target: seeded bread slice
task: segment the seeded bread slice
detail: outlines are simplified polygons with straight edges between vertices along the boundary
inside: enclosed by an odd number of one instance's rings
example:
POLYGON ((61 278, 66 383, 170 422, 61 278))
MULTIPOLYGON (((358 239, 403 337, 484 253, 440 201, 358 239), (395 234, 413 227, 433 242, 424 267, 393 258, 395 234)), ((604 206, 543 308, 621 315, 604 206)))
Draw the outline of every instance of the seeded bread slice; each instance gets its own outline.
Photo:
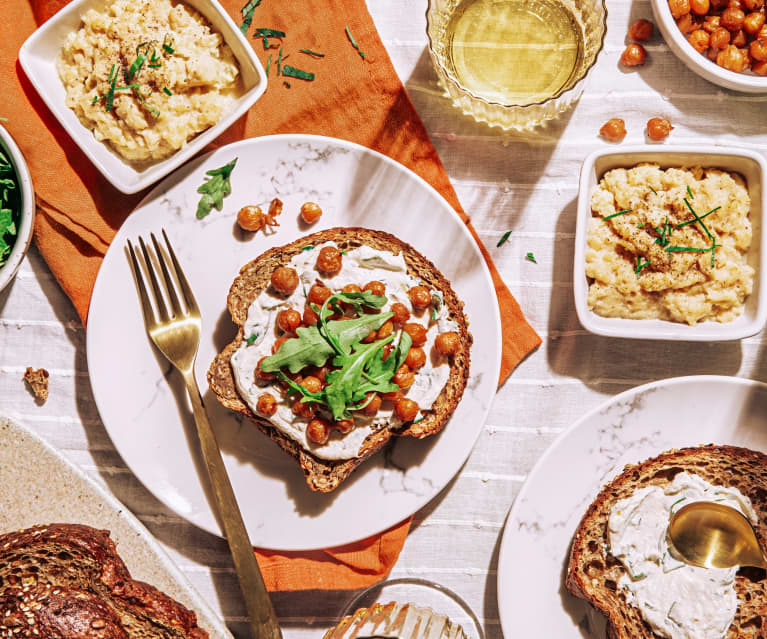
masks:
POLYGON ((326 492, 334 490, 361 463, 383 447, 392 435, 421 438, 437 433, 445 424, 455 409, 463 394, 468 379, 472 339, 463 310, 463 304, 452 289, 449 282, 432 263, 410 246, 389 233, 361 228, 333 228, 309 235, 284 246, 274 247, 243 267, 231 287, 227 302, 232 319, 239 327, 236 338, 213 360, 207 375, 209 386, 223 405, 253 420, 259 429, 296 460, 304 472, 307 483, 312 490, 326 492), (249 307, 256 297, 269 286, 272 273, 276 268, 286 265, 306 246, 316 246, 332 240, 343 252, 363 245, 397 254, 403 254, 409 273, 418 278, 429 288, 441 292, 451 320, 457 323, 461 343, 458 353, 452 357, 448 381, 430 410, 421 411, 424 419, 400 429, 385 427, 369 435, 364 442, 358 457, 347 460, 325 460, 317 457, 272 426, 270 422, 253 413, 237 392, 230 363, 231 357, 244 340, 243 329, 249 307))
POLYGON ((0 637, 38 639, 207 639, 208 633, 198 627, 195 614, 151 585, 134 580, 119 556, 108 532, 77 524, 51 524, 0 535, 0 637))
MULTIPOLYGON (((712 484, 736 488, 749 498, 759 519, 756 531, 763 549, 767 538, 767 455, 744 448, 711 445, 670 451, 639 464, 627 466, 623 473, 605 486, 586 512, 574 536, 566 578, 566 586, 571 594, 587 601, 608 619, 607 635, 612 639, 651 639, 658 637, 644 621, 638 609, 627 602, 625 593, 616 586, 625 571, 622 564, 608 552, 608 521, 610 511, 614 504, 646 486, 668 484, 680 471, 695 474, 712 484)), ((763 570, 743 568, 736 575, 735 588, 740 603, 734 619, 726 635, 727 639, 767 638, 767 579, 763 570)))

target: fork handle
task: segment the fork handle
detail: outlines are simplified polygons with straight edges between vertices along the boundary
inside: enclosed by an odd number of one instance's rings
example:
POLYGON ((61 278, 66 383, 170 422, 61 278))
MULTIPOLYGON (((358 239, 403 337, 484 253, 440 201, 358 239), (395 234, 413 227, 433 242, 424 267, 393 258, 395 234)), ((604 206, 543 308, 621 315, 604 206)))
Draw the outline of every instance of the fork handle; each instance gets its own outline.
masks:
POLYGON ((245 601, 250 620, 253 639, 283 639, 273 606, 269 597, 230 482, 215 436, 207 418, 193 370, 183 373, 192 405, 200 443, 214 495, 219 516, 233 558, 235 569, 245 601))

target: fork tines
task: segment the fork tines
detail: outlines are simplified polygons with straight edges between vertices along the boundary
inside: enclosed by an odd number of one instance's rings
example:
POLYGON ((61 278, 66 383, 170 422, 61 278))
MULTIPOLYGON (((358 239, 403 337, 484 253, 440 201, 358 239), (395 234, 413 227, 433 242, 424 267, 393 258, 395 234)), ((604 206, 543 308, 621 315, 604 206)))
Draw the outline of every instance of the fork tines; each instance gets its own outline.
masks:
POLYGON ((150 233, 151 241, 154 251, 148 250, 143 238, 139 236, 138 241, 140 245, 143 259, 143 271, 131 241, 127 240, 128 248, 145 321, 147 328, 170 321, 172 318, 199 314, 199 310, 190 286, 180 266, 164 229, 161 230, 165 243, 166 251, 162 249, 154 234, 150 233), (147 274, 153 294, 154 308, 150 299, 145 282, 147 274), (162 275, 162 285, 157 277, 155 264, 159 264, 162 275), (180 304, 179 296, 183 301, 185 308, 180 304), (169 302, 170 314, 165 301, 169 302))

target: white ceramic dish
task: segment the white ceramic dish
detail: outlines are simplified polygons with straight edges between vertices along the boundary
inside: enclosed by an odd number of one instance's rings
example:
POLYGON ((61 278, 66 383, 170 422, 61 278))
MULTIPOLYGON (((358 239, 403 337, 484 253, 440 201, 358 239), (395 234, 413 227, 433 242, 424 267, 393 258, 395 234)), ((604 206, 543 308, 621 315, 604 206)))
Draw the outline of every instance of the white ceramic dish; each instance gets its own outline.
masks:
POLYGON ((239 64, 244 91, 232 110, 215 125, 199 134, 169 158, 138 169, 123 159, 105 143, 96 140, 92 132, 81 123, 75 114, 65 103, 65 89, 56 71, 56 60, 68 34, 79 28, 82 15, 91 8, 99 8, 109 4, 111 0, 75 0, 63 8, 32 34, 23 44, 19 53, 19 61, 30 81, 53 114, 71 137, 108 181, 124 193, 135 193, 149 186, 174 170, 202 149, 236 121, 256 102, 266 89, 266 74, 252 47, 217 0, 184 0, 184 2, 204 16, 230 47, 239 64))
POLYGON ((2 491, 0 502, 0 534, 40 524, 55 523, 76 523, 109 530, 119 553, 134 578, 150 583, 196 612, 199 626, 208 631, 212 637, 220 639, 233 639, 224 624, 193 589, 179 570, 169 559, 158 543, 137 519, 119 502, 104 489, 65 459, 62 454, 32 433, 10 420, 0 417, 0 484, 2 491))
POLYGON ((169 508, 208 531, 219 534, 195 459, 196 434, 180 379, 150 345, 144 329, 139 303, 125 250, 126 240, 165 227, 194 291, 203 315, 203 332, 196 372, 251 539, 256 546, 289 551, 341 545, 372 535, 402 521, 433 498, 461 468, 480 432, 496 390, 501 350, 499 313, 492 282, 476 245, 453 209, 425 182, 399 164, 365 148, 347 142, 315 136, 285 135, 246 140, 220 149, 187 165, 157 187, 124 223, 108 251, 95 284, 88 320, 87 349, 90 379, 101 417, 117 449, 139 479, 169 508), (416 441, 406 437, 364 463, 332 494, 311 493, 297 464, 252 425, 222 407, 209 390, 205 393, 206 370, 214 357, 236 334, 226 307, 226 296, 239 268, 270 247, 291 242, 304 234, 336 226, 365 226, 393 233, 432 260, 449 279, 465 305, 474 339, 469 385, 454 415, 439 435, 416 441), (232 191, 220 212, 214 210, 202 222, 194 217, 204 172, 233 160, 239 158, 231 177, 232 191), (275 195, 285 203, 276 234, 241 235, 235 222, 238 209, 250 203, 266 207, 275 195), (299 223, 298 209, 304 201, 318 201, 324 212, 319 222, 309 228, 299 223))
POLYGON ((668 0, 651 0, 652 9, 656 23, 670 49, 690 70, 707 80, 722 87, 746 93, 767 93, 767 77, 759 76, 750 72, 744 73, 737 73, 723 68, 695 50, 678 28, 668 6, 668 0))
POLYGON ((710 443, 736 445, 767 452, 767 430, 763 427, 767 410, 767 385, 745 379, 709 376, 697 376, 660 381, 630 390, 610 399, 567 429, 538 461, 511 508, 502 537, 498 566, 498 604, 503 635, 510 639, 529 637, 555 637, 559 639, 604 639, 604 619, 584 602, 569 595, 563 585, 572 537, 584 513, 603 485, 619 473, 625 464, 637 463, 669 449, 710 443))
POLYGON ((762 272, 767 265, 767 225, 763 224, 763 214, 767 207, 767 192, 765 188, 767 164, 761 154, 745 150, 666 145, 662 146, 645 145, 593 152, 584 162, 581 173, 579 190, 573 276, 576 311, 583 326, 592 333, 612 337, 698 341, 713 341, 741 339, 759 333, 767 320, 767 279, 762 272), (591 194, 605 172, 618 167, 630 168, 641 162, 656 162, 663 168, 698 165, 718 168, 739 173, 745 178, 751 200, 751 218, 753 229, 753 239, 747 260, 756 270, 753 292, 746 301, 744 313, 737 320, 727 323, 703 322, 694 326, 662 320, 643 320, 601 317, 587 308, 588 283, 585 273, 585 254, 587 243, 588 222, 592 214, 590 202, 591 194))
POLYGON ((19 148, 6 128, 0 123, 0 151, 10 159, 18 177, 21 190, 21 202, 22 206, 21 221, 15 243, 6 262, 0 269, 0 291, 6 287, 13 279, 26 253, 32 238, 36 208, 34 191, 30 174, 24 158, 19 148))

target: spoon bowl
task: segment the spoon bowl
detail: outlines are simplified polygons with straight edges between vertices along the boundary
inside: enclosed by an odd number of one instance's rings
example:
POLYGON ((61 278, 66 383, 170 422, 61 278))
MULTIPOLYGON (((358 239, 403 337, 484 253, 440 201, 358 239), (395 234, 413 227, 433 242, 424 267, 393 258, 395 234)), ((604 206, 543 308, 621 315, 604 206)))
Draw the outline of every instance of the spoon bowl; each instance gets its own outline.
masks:
POLYGON ((707 568, 730 568, 734 566, 750 566, 767 568, 767 563, 752 525, 744 515, 734 508, 713 502, 694 502, 679 509, 671 517, 668 528, 668 539, 672 547, 683 561, 692 565, 707 568))

